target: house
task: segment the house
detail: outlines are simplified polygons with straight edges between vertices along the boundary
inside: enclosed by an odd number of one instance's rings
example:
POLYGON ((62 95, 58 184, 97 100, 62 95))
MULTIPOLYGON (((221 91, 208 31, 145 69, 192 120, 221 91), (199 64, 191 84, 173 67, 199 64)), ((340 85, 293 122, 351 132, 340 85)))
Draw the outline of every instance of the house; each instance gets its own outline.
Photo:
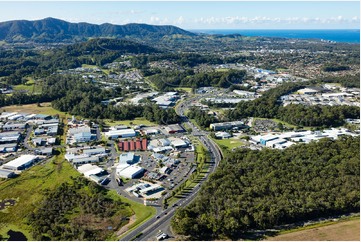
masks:
POLYGON ((30 167, 32 165, 38 160, 38 156, 30 155, 23 155, 9 162, 4 165, 3 166, 4 169, 13 170, 23 170, 30 167))

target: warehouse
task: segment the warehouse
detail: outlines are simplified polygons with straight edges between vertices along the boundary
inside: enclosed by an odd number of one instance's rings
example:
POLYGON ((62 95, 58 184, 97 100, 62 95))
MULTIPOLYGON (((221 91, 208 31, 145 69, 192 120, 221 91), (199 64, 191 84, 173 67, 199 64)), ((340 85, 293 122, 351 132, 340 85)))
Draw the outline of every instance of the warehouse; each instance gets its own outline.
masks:
POLYGON ((124 153, 119 156, 119 164, 129 164, 129 165, 139 162, 140 158, 140 156, 134 156, 136 155, 132 152, 128 152, 130 153, 124 153))
POLYGON ((172 124, 174 125, 169 125, 166 127, 165 128, 166 131, 170 134, 176 133, 180 133, 186 131, 178 124, 172 124))
POLYGON ((11 178, 15 176, 15 173, 13 171, 2 169, 0 169, 0 178, 11 178))
POLYGON ((235 121, 233 122, 228 122, 218 123, 214 123, 210 124, 210 128, 214 131, 219 131, 223 130, 236 129, 244 128, 247 126, 241 121, 235 121))
POLYGON ((104 147, 96 147, 98 148, 85 149, 83 150, 83 154, 90 155, 88 156, 92 155, 105 154, 106 152, 104 147))
POLYGON ((122 170, 117 170, 117 172, 118 176, 130 179, 134 179, 135 177, 139 177, 144 171, 145 170, 141 167, 135 165, 131 165, 122 170))
POLYGON ((72 160, 72 163, 76 165, 90 163, 94 163, 99 162, 99 157, 95 157, 94 156, 90 157, 76 158, 72 160))
POLYGON ((134 129, 123 129, 121 130, 112 130, 108 132, 105 132, 105 136, 109 138, 114 139, 120 138, 135 137, 136 135, 136 131, 135 133, 134 129))
POLYGON ((8 144, 4 144, 0 145, 0 153, 15 152, 17 149, 17 143, 10 143, 8 144))
POLYGON ((39 156, 29 155, 23 155, 9 162, 4 165, 3 166, 4 169, 15 170, 23 170, 30 167, 32 165, 37 161, 38 157, 39 156))

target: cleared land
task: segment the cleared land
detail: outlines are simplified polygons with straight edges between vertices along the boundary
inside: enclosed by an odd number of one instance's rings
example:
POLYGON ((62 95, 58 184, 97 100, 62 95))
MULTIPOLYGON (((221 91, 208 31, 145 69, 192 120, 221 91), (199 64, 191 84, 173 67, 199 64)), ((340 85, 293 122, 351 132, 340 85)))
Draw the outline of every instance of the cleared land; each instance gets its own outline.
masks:
POLYGON ((29 80, 24 84, 17 85, 13 86, 13 89, 16 90, 25 90, 30 93, 41 93, 42 90, 41 85, 40 85, 34 81, 36 80, 29 78, 29 80))
POLYGON ((339 222, 333 224, 315 228, 305 229, 305 230, 288 233, 269 238, 266 240, 281 241, 360 241, 360 218, 351 220, 339 222))
POLYGON ((213 139, 220 147, 220 148, 224 149, 225 147, 230 150, 231 150, 240 146, 244 145, 244 143, 238 139, 230 138, 228 139, 213 139))
POLYGON ((40 103, 40 106, 36 105, 38 104, 33 104, 17 105, 5 106, 1 108, 1 111, 12 112, 19 112, 30 113, 43 114, 54 115, 59 114, 59 116, 64 117, 65 117, 66 114, 51 107, 51 103, 49 102, 43 102, 45 103, 40 103))
POLYGON ((108 119, 104 119, 105 124, 110 126, 119 125, 125 125, 129 126, 134 125, 138 125, 142 124, 148 126, 155 126, 158 124, 149 121, 143 118, 136 118, 133 120, 125 120, 113 121, 108 119))

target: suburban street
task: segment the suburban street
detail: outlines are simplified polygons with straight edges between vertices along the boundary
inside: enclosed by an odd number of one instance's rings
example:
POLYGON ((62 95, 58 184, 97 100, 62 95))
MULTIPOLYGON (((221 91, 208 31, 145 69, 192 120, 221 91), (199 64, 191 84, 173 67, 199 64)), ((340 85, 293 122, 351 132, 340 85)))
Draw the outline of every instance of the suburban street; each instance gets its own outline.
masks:
POLYGON ((184 207, 193 201, 201 186, 211 173, 213 173, 218 165, 222 157, 220 150, 216 144, 211 140, 207 136, 206 132, 198 129, 194 124, 190 122, 184 114, 188 108, 192 101, 196 100, 194 99, 187 100, 177 106, 176 109, 177 114, 182 117, 182 123, 185 124, 192 129, 192 135, 198 136, 201 143, 209 150, 211 158, 211 163, 209 171, 199 184, 193 188, 190 194, 184 198, 179 199, 176 206, 172 206, 162 211, 159 209, 157 209, 157 216, 147 221, 134 230, 129 233, 121 239, 122 241, 137 240, 155 240, 155 237, 159 230, 161 230, 166 233, 170 233, 170 221, 176 211, 177 207, 184 207))

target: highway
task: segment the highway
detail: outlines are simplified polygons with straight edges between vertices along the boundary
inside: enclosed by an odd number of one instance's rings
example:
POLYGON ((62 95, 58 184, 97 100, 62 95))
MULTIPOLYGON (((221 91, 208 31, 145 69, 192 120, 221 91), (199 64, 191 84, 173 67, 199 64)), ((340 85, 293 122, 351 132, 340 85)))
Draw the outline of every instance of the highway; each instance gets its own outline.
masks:
POLYGON ((216 144, 212 140, 207 137, 207 133, 199 129, 192 123, 188 119, 184 114, 188 108, 192 101, 196 100, 195 98, 185 101, 181 104, 176 107, 176 111, 178 115, 182 118, 182 123, 185 124, 192 129, 192 135, 198 136, 200 141, 209 150, 211 158, 211 165, 209 171, 204 178, 191 192, 187 197, 180 199, 177 203, 178 206, 169 207, 161 212, 155 217, 147 221, 134 230, 129 233, 120 240, 122 241, 137 240, 141 241, 152 240, 156 240, 155 235, 160 229, 164 230, 169 227, 170 221, 176 211, 177 207, 184 207, 193 201, 199 191, 201 186, 211 173, 213 173, 221 160, 222 156, 220 150, 216 144))

